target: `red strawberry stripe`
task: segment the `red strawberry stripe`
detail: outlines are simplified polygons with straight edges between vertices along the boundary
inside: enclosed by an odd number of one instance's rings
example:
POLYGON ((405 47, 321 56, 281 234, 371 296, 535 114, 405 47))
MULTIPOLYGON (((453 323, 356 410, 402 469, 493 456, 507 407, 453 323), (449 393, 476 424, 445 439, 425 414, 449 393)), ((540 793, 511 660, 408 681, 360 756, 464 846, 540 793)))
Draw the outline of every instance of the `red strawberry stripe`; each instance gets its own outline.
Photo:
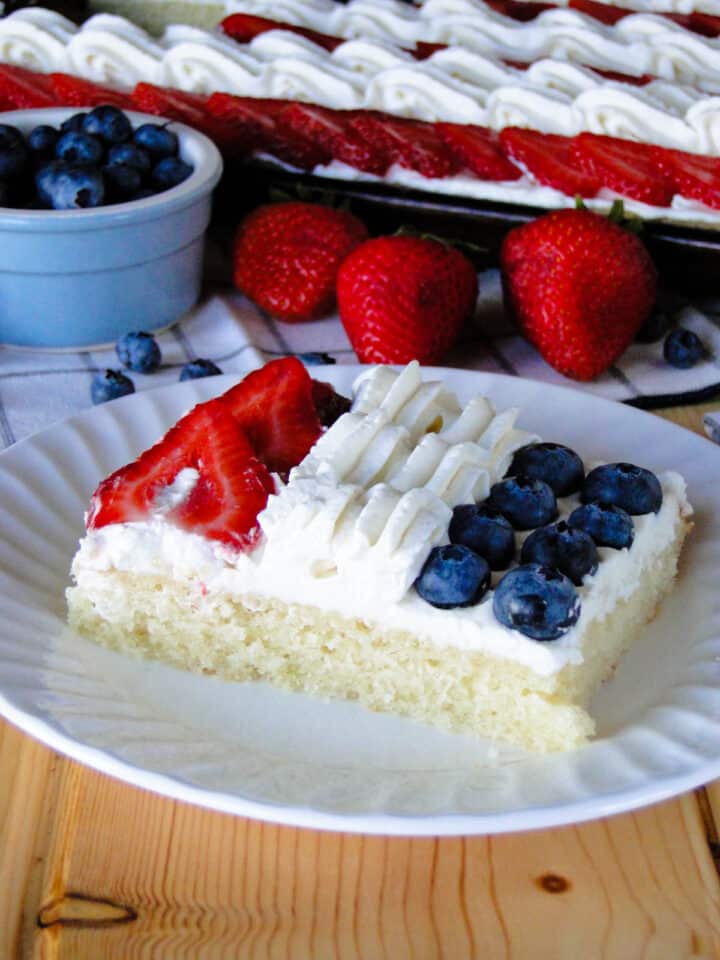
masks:
POLYGON ((56 106, 58 101, 50 79, 47 75, 31 71, 21 67, 7 64, 0 64, 0 108, 4 110, 38 108, 56 106))
POLYGON ((294 103, 287 106, 280 115, 280 122, 284 130, 289 128, 301 136, 308 138, 321 147, 327 150, 331 158, 342 162, 357 169, 378 175, 383 175, 389 166, 390 158, 385 150, 363 139, 351 125, 351 121, 360 112, 335 110, 315 105, 300 103, 294 103))
POLYGON ((512 181, 522 177, 522 171, 505 156, 500 148, 497 134, 485 127, 438 122, 435 127, 441 138, 464 166, 481 179, 492 181, 512 181))
POLYGON ((430 178, 443 178, 459 171, 461 165, 445 144, 432 123, 395 117, 363 110, 351 120, 351 125, 358 134, 379 150, 384 150, 391 161, 430 178))
POLYGON ((190 93, 172 88, 159 87, 145 82, 139 82, 132 92, 133 106, 140 111, 169 118, 191 126, 208 136, 223 150, 239 146, 235 138, 231 137, 226 127, 210 114, 208 107, 209 96, 190 93))
POLYGON ((270 471, 285 474, 303 459, 322 431, 313 397, 312 380, 302 363, 295 358, 284 358, 268 363, 262 368, 247 375, 239 384, 227 391, 222 400, 249 439, 256 453, 270 471))
POLYGON ((583 133, 574 138, 571 149, 572 157, 588 175, 595 177, 603 186, 622 195, 645 203, 662 207, 670 204, 674 191, 673 181, 659 170, 655 162, 649 145, 615 138, 587 133, 583 133))
POLYGON ((515 127, 508 127, 500 132, 499 139, 502 150, 509 159, 525 166, 540 183, 554 188, 569 196, 579 195, 585 197, 594 197, 602 183, 597 176, 582 169, 572 151, 573 139, 562 136, 547 134, 515 127))
POLYGON ((650 148, 650 155, 660 173, 672 182, 675 192, 687 198, 693 199, 715 209, 720 209, 720 157, 706 157, 654 146, 650 148))
POLYGON ((49 76, 56 103, 66 106, 91 107, 103 104, 109 104, 124 109, 132 109, 133 105, 131 94, 85 80, 76 76, 63 73, 51 73, 49 76))
POLYGON ((288 32, 293 32, 305 38, 331 52, 338 46, 345 42, 344 38, 335 37, 292 24, 261 17, 238 13, 229 15, 219 25, 225 33, 242 43, 247 43, 256 36, 268 31, 278 29, 288 32))

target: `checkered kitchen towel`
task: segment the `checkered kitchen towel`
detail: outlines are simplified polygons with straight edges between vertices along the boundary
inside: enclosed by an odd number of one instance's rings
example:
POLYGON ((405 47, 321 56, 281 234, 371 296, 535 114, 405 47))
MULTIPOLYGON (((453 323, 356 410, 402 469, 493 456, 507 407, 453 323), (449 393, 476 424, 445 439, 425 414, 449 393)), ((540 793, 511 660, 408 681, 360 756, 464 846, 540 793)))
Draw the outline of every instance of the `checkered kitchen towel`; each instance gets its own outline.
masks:
MULTIPOLYGON (((701 309, 688 306, 681 311, 681 323, 697 332, 711 351, 708 359, 687 372, 671 368, 662 359, 662 343, 631 346, 617 365, 593 383, 578 385, 559 375, 542 360, 534 349, 509 329, 501 309, 498 273, 490 272, 480 277, 481 298, 476 318, 446 362, 450 366, 522 376, 538 380, 576 386, 591 393, 645 407, 679 405, 720 396, 720 303, 701 309)), ((261 312, 238 293, 225 289, 211 293, 175 326, 157 336, 164 357, 161 369, 152 375, 131 374, 137 391, 177 382, 180 368, 188 359, 203 357, 215 361, 225 374, 243 373, 274 357, 290 354, 306 355, 307 362, 356 363, 356 358, 337 316, 309 324, 280 324, 261 312)), ((90 384, 95 371, 119 366, 113 349, 56 353, 0 348, 0 439, 4 447, 67 416, 90 407, 90 384)))

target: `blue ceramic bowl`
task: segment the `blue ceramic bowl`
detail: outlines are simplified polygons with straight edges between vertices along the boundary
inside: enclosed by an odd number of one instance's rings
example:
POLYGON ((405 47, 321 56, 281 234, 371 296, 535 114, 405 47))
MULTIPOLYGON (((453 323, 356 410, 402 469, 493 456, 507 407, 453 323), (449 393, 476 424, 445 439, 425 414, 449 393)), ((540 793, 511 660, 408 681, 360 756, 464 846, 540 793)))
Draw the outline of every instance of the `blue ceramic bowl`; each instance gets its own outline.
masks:
MULTIPOLYGON (((90 209, 61 211, 0 209, 0 344, 39 348, 79 348, 111 343, 130 330, 155 330, 171 324, 196 303, 201 287, 204 235, 210 218, 211 194, 223 171, 219 151, 207 137, 183 124, 173 122, 169 125, 179 137, 181 157, 195 168, 189 179, 165 192, 145 199, 90 209)), ((11 123, 26 133, 41 123, 57 126, 78 108, 49 108, 0 113, 0 123, 11 123)), ((158 117, 127 111, 134 128, 145 122, 160 122, 158 117)))

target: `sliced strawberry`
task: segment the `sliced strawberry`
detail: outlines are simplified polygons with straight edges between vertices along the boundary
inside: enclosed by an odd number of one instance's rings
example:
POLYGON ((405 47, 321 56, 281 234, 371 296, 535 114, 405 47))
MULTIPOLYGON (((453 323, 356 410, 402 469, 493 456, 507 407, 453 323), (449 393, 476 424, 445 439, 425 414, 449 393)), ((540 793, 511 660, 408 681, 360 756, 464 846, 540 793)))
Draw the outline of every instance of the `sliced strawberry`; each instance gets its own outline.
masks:
POLYGON ((49 75, 56 102, 65 106, 90 107, 106 104, 112 105, 123 109, 131 109, 133 105, 131 94, 124 92, 77 77, 68 74, 55 72, 49 75))
POLYGON ((648 204, 662 207, 670 204, 675 190, 672 180, 661 172, 655 163, 650 145, 613 137, 582 133, 574 138, 571 151, 572 155, 585 172, 599 181, 602 186, 619 194, 648 204))
POLYGON ((408 50, 416 59, 421 60, 426 59, 436 52, 447 49, 448 44, 439 43, 435 43, 424 41, 418 41, 415 47, 408 50))
POLYGON ((362 110, 350 122, 355 131, 375 149, 386 152, 390 162, 415 171, 428 178, 443 178, 459 171, 462 166, 440 137, 432 123, 402 118, 362 110))
POLYGON ((58 100, 53 90, 51 81, 48 75, 31 71, 24 68, 8 64, 0 64, 0 108, 9 110, 56 106, 58 100))
POLYGON ((513 127, 507 127, 500 132, 499 139, 502 150, 509 159, 526 167, 539 183, 552 187, 569 196, 593 197, 597 192, 600 183, 597 178, 585 172, 571 153, 572 140, 566 137, 513 127))
POLYGON ((283 122, 281 117, 289 102, 284 100, 242 97, 216 91, 208 99, 208 108, 212 116, 226 124, 229 136, 246 145, 246 152, 265 152, 301 169, 312 169, 316 166, 328 163, 332 159, 328 150, 283 122))
POLYGON ((527 22, 533 20, 541 13, 547 10, 556 8, 556 4, 552 3, 534 2, 531 0, 486 0, 488 6, 500 13, 514 20, 521 22, 527 22))
POLYGON ((593 66, 592 71, 602 77, 609 80, 616 81, 635 86, 645 86, 655 79, 651 74, 645 74, 636 76, 616 71, 600 69, 593 66))
POLYGON ((172 88, 159 87, 145 82, 139 82, 132 92, 132 100, 134 108, 144 112, 178 121, 193 127, 210 138, 224 151, 231 151, 236 145, 229 135, 227 128, 210 114, 208 107, 209 96, 187 92, 172 88))
POLYGON ((487 128, 474 125, 437 122, 435 127, 440 136, 463 165, 484 180, 499 181, 507 181, 519 179, 522 175, 522 171, 504 156, 499 146, 497 135, 487 128))
POLYGON ((613 6, 600 0, 569 0, 568 6, 572 8, 588 15, 596 20, 608 25, 613 25, 625 17, 635 12, 630 9, 625 9, 613 6))
POLYGON ((241 43, 249 43, 254 37, 270 30, 281 30, 298 34, 331 52, 339 45, 346 41, 342 38, 332 36, 292 24, 242 13, 236 13, 228 16, 221 21, 220 26, 226 34, 241 43))
POLYGON ((175 506, 170 506, 163 514, 169 522, 210 539, 217 540, 239 549, 249 549, 260 537, 256 519, 274 488, 274 483, 266 466, 257 458, 250 442, 223 400, 215 399, 197 406, 178 422, 162 439, 133 462, 121 468, 102 481, 93 495, 88 520, 88 529, 97 529, 112 523, 142 521, 161 508, 163 493, 186 467, 196 470, 199 476, 187 497, 175 506))
POLYGON ((688 14, 678 14, 668 13, 664 14, 665 17, 693 32, 705 37, 712 38, 720 36, 720 16, 694 11, 688 14))
POLYGON ((313 387, 310 375, 298 359, 290 357, 272 361, 260 369, 249 374, 238 384, 223 395, 222 401, 230 410, 249 439, 258 456, 271 471, 284 475, 301 461, 321 434, 322 429, 313 398, 313 387))
POLYGON ((650 150, 651 156, 660 173, 672 181, 675 192, 686 198, 693 199, 715 209, 720 209, 720 158, 703 156, 670 149, 653 146, 650 150))
POLYGON ((356 169, 382 176, 391 162, 386 151, 363 139, 351 125, 350 121, 358 114, 354 111, 342 111, 305 103, 291 103, 281 112, 281 121, 284 129, 289 128, 327 150, 331 157, 356 169))

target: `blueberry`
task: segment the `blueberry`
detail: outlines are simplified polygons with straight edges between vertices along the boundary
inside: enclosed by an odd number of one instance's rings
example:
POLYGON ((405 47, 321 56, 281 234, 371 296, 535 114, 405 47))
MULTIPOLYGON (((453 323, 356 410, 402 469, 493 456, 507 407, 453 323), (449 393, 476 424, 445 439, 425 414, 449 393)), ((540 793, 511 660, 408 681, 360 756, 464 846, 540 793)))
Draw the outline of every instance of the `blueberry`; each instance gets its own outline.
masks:
POLYGON ((136 144, 129 142, 113 145, 108 152, 107 159, 107 163, 112 165, 117 164, 123 164, 137 169, 143 177, 149 174, 152 166, 152 162, 148 153, 136 144))
POLYGON ((104 185, 101 171, 92 168, 68 166, 58 160, 40 169, 36 176, 36 185, 40 199, 54 209, 77 209, 101 206, 104 198, 104 185))
POLYGON ((688 369, 693 367, 708 354, 702 341, 693 331, 680 327, 670 332, 663 343, 663 354, 666 361, 671 365, 680 369, 688 369))
POLYGON ((336 359, 326 352, 306 352, 298 355, 298 358, 306 365, 331 365, 336 363, 336 359))
POLYGON ((68 131, 82 132, 85 118, 87 114, 84 112, 79 112, 72 115, 60 124, 60 128, 62 132, 70 132, 68 131))
POLYGON ((211 361, 206 359, 199 358, 188 362, 182 367, 179 378, 180 381, 195 379, 223 374, 216 364, 211 361))
POLYGON ((166 190, 178 185, 188 178, 193 173, 193 167, 176 157, 166 157, 158 161, 153 169, 151 175, 151 184, 157 190, 161 191, 166 190))
POLYGON ((595 502, 590 502, 575 509, 570 515, 567 522, 569 526, 575 529, 583 530, 590 535, 597 545, 621 549, 628 548, 632 545, 634 538, 634 526, 632 518, 626 511, 615 505, 605 505, 595 502))
POLYGON ((557 639, 576 623, 580 614, 580 601, 572 582, 556 569, 532 563, 515 567, 503 576, 494 592, 493 609, 496 617, 500 623, 535 640, 546 641, 557 639))
POLYGON ((532 479, 541 480, 548 484, 557 496, 567 496, 580 490, 584 477, 584 467, 581 459, 573 450, 561 444, 548 442, 542 442, 527 445, 517 450, 507 474, 512 475, 521 474, 532 479))
POLYGON ((179 142, 176 134, 163 125, 150 123, 146 123, 138 127, 135 131, 133 137, 134 142, 145 150, 156 159, 178 155, 179 142))
POLYGON ((635 337, 636 342, 645 344, 654 343, 660 340, 669 331, 673 324, 673 317, 663 310, 655 308, 649 315, 638 332, 635 337))
POLYGON ((116 344, 116 351, 119 361, 126 367, 136 372, 151 373, 159 368, 161 361, 161 351, 152 334, 143 331, 126 333, 116 344))
POLYGON ((432 549, 415 583, 415 587, 419 595, 433 606, 443 609, 467 606, 477 603, 487 591, 490 583, 490 570, 486 561, 466 546, 450 544, 432 549))
POLYGON ((541 480, 536 480, 520 474, 497 482, 491 489, 488 504, 501 512, 510 522, 516 530, 524 530, 546 525, 557 517, 557 507, 555 495, 549 485, 541 480))
POLYGON ((55 148, 60 136, 59 130, 47 124, 43 124, 35 127, 29 134, 27 140, 27 144, 31 152, 37 156, 50 158, 54 153, 55 148))
POLYGON ((597 570, 599 558, 594 540, 583 530, 570 527, 565 521, 543 527, 532 532, 524 542, 521 551, 521 560, 523 564, 536 563, 555 568, 565 575, 577 586, 581 585, 585 576, 591 575, 597 570))
POLYGON ((83 131, 99 138, 107 144, 117 144, 129 140, 132 136, 132 127, 130 121, 121 109, 111 105, 101 105, 94 108, 84 117, 82 127, 83 131))
POLYGON ((611 463, 597 467, 588 474, 582 489, 580 498, 582 503, 597 501, 602 504, 615 504, 631 515, 645 514, 658 511, 662 503, 663 493, 657 477, 647 469, 628 463, 611 463))
POLYGON ((107 203, 118 203, 136 199, 142 186, 142 180, 140 172, 136 168, 123 164, 117 163, 104 166, 102 172, 107 203))
POLYGON ((461 544, 468 547, 486 560, 491 570, 503 570, 509 565, 515 554, 515 534, 509 521, 496 509, 485 504, 469 504, 455 507, 449 527, 449 538, 452 543, 461 544))
POLYGON ((91 383, 91 397, 93 404, 99 404, 133 393, 135 389, 132 380, 119 371, 107 369, 96 374, 91 383))
POLYGON ((56 158, 68 164, 76 165, 95 166, 103 159, 103 147, 99 140, 94 137, 82 132, 71 131, 63 134, 56 143, 55 152, 56 158))
POLYGON ((0 179, 10 179, 18 177, 24 172, 28 156, 28 151, 21 133, 16 127, 6 124, 0 124, 0 179))

